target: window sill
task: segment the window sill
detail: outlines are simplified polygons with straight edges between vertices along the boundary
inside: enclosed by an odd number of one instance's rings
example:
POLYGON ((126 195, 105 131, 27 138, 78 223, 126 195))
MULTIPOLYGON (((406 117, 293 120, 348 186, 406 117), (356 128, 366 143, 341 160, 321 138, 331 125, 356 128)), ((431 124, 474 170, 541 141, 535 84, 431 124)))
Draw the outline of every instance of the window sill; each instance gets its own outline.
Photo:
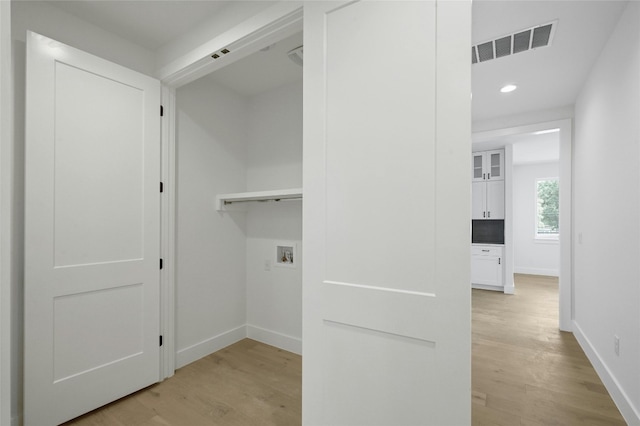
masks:
POLYGON ((550 244, 555 245, 560 243, 559 238, 556 237, 552 238, 544 238, 534 237, 534 243, 539 244, 550 244))

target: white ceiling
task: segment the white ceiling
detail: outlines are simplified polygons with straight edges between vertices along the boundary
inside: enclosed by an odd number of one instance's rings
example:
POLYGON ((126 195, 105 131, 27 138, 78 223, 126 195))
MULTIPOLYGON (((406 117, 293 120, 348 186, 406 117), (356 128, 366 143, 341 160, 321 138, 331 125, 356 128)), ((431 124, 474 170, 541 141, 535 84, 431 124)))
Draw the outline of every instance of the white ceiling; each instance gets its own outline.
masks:
POLYGON ((155 51, 178 37, 183 35, 232 2, 228 1, 185 0, 175 1, 135 0, 131 1, 107 0, 70 0, 64 1, 50 0, 46 3, 54 5, 86 21, 150 50, 155 51))
MULTIPOLYGON (((568 106, 573 104, 590 70, 626 5, 626 1, 565 0, 561 1, 473 0, 472 44, 476 44, 507 34, 558 19, 556 32, 551 46, 525 52, 478 64, 472 65, 473 120, 478 121, 508 115, 568 106), (516 91, 506 95, 499 93, 499 88, 508 83, 515 83, 520 87, 516 91)), ((229 5, 232 1, 201 0, 197 1, 155 0, 133 1, 100 1, 77 0, 47 2, 150 50, 157 50, 229 5)), ((254 58, 249 58, 220 71, 219 81, 248 95, 284 83, 287 78, 296 79, 301 78, 297 72, 282 72, 291 65, 286 55, 276 56, 257 52, 254 58)))
POLYGON ((303 80, 302 67, 291 61, 287 55, 289 51, 303 44, 303 34, 301 32, 274 44, 269 47, 237 61, 217 71, 206 77, 233 90, 238 93, 245 96, 252 96, 285 84, 303 80))
POLYGON ((573 105, 588 74, 609 37, 627 2, 623 1, 507 1, 477 0, 473 3, 472 44, 478 44, 498 37, 552 21, 558 20, 554 38, 550 46, 472 65, 472 108, 474 121, 497 118, 503 116, 543 110, 573 105), (509 83, 516 84, 519 88, 512 93, 502 94, 498 89, 509 83))

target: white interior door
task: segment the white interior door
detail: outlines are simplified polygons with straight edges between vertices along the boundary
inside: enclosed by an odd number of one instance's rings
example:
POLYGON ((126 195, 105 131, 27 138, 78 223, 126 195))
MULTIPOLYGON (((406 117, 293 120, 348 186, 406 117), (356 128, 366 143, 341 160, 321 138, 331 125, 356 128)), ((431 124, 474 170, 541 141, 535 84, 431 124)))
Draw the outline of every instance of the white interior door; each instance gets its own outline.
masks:
POLYGON ((25 277, 25 387, 24 413, 26 425, 44 425, 61 423, 155 382, 159 381, 159 269, 160 85, 158 81, 34 33, 29 33, 27 43, 27 85, 25 277))
POLYGON ((305 258, 303 268, 303 422, 307 425, 470 425, 470 178, 469 162, 470 142, 470 1, 363 1, 359 2, 310 2, 305 4, 304 127, 304 224, 305 258))

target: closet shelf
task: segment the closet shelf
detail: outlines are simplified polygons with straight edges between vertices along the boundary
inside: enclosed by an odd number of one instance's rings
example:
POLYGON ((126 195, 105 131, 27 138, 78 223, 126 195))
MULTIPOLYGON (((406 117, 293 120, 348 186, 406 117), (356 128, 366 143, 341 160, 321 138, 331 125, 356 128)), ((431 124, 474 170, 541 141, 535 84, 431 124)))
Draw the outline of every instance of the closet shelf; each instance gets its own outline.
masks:
POLYGON ((272 201, 289 200, 302 199, 303 193, 301 188, 294 188, 292 189, 284 189, 264 191, 223 194, 217 194, 216 199, 217 210, 222 211, 226 210, 226 207, 232 204, 255 201, 272 201))

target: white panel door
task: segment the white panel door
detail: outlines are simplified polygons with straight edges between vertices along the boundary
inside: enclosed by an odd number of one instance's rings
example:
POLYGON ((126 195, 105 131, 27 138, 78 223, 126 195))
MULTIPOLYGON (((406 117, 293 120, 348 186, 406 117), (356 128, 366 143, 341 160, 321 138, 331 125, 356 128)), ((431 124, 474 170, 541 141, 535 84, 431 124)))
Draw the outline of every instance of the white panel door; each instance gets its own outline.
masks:
POLYGON ((304 131, 304 224, 305 258, 303 268, 303 423, 307 425, 470 425, 470 172, 469 168, 470 136, 470 2, 400 1, 365 1, 357 2, 305 2, 304 131))
POLYGON ((160 85, 158 81, 34 33, 29 33, 27 43, 27 81, 25 279, 25 390, 24 410, 26 425, 58 424, 142 388, 159 380, 159 269, 160 85))

